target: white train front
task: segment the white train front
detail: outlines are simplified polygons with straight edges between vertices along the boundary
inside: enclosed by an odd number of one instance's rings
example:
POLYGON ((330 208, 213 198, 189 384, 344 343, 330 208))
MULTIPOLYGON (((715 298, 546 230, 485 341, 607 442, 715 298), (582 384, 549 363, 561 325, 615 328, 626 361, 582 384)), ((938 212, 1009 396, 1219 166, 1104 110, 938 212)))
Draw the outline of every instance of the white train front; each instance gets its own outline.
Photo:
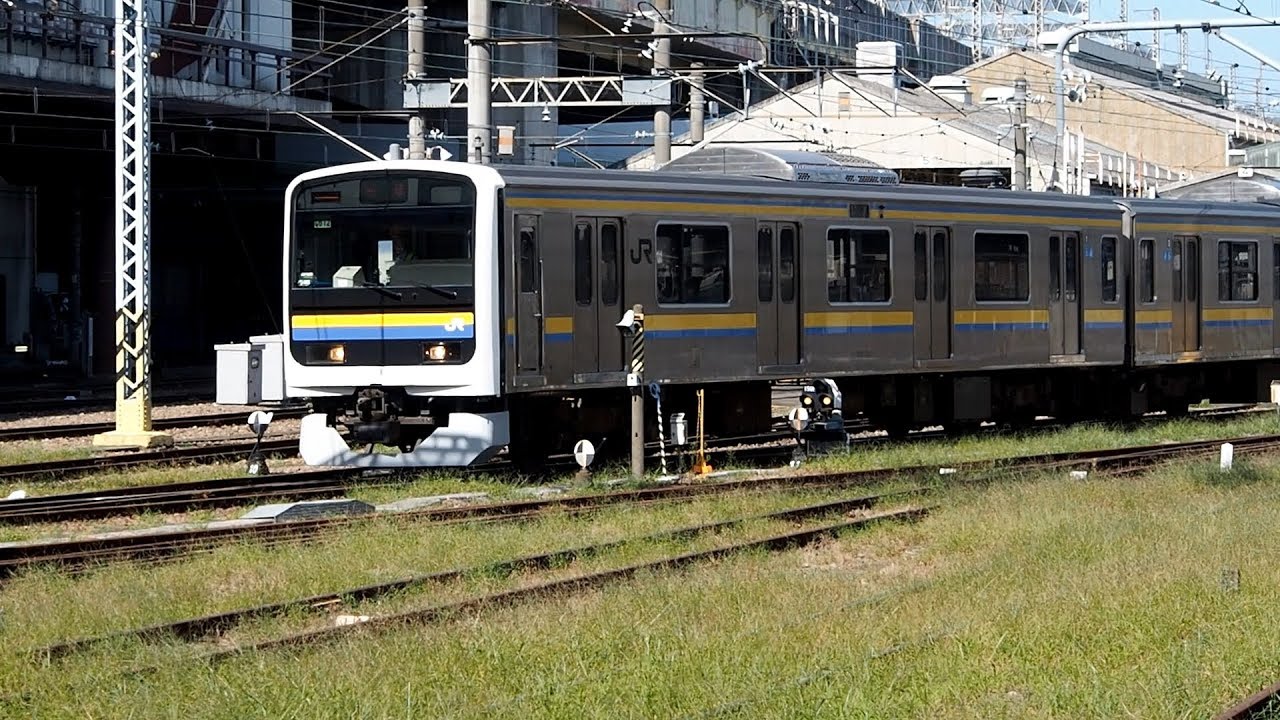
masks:
POLYGON ((291 182, 286 196, 284 305, 288 319, 285 350, 286 396, 309 399, 315 412, 303 419, 299 452, 309 465, 416 466, 458 466, 486 460, 509 441, 508 416, 500 401, 497 241, 501 176, 491 168, 457 163, 404 162, 363 163, 305 173, 291 182), (345 425, 351 445, 334 428, 345 425))

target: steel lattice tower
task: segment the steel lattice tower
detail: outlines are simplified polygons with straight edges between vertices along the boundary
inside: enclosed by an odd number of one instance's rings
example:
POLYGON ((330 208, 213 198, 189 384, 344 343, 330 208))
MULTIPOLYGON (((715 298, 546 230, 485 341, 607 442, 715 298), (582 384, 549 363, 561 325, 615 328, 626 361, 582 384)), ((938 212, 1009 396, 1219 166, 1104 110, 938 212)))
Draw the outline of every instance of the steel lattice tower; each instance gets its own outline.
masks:
POLYGON ((1089 0, 873 0, 888 11, 910 18, 919 18, 939 29, 947 36, 972 46, 974 61, 1010 47, 1035 47, 1039 32, 1086 21, 1089 17, 1089 0))
POLYGON ((118 166, 115 185, 116 275, 115 283, 116 395, 116 430, 95 437, 94 444, 105 447, 146 447, 171 444, 172 440, 167 434, 152 431, 151 408, 150 347, 150 54, 147 35, 148 0, 115 0, 114 66, 115 90, 115 153, 118 166))

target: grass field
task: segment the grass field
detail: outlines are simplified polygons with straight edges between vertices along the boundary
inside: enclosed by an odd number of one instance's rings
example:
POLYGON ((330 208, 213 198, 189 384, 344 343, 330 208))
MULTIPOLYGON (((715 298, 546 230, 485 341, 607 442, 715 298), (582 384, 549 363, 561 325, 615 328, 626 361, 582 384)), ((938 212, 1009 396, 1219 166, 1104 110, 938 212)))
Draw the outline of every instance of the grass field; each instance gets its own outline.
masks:
MULTIPOLYGON (((25 701, 4 700, 7 716, 70 717, 731 717, 1205 717, 1280 675, 1273 650, 1280 642, 1280 569, 1270 548, 1280 546, 1280 463, 1246 457, 1229 476, 1199 462, 1161 470, 1139 479, 1069 481, 1056 475, 980 488, 954 488, 938 497, 944 504, 917 524, 884 526, 790 553, 749 555, 576 594, 467 615, 440 624, 360 636, 333 645, 253 655, 212 667, 189 657, 186 649, 123 645, 41 668, 21 652, 54 640, 429 570, 648 532, 830 497, 830 493, 763 493, 513 525, 437 528, 388 523, 308 548, 233 548, 159 567, 110 566, 78 579, 43 570, 17 579, 0 590, 0 683, 4 692, 30 691, 25 701), (156 672, 132 677, 118 673, 141 662, 162 664, 156 672)), ((681 543, 643 544, 553 571, 553 575, 618 565, 780 529, 763 525, 681 543)), ((534 579, 487 577, 399 596, 356 611, 410 608, 534 579)), ((267 637, 314 622, 295 617, 258 623, 240 636, 267 637)))
MULTIPOLYGON (((432 526, 385 519, 315 544, 274 548, 238 544, 164 565, 109 565, 80 576, 39 569, 0 585, 0 717, 754 717, 981 718, 1206 717, 1280 676, 1274 648, 1280 645, 1280 567, 1271 548, 1280 547, 1280 459, 1243 457, 1230 475, 1200 461, 1159 468, 1140 478, 1067 480, 1062 472, 980 487, 954 484, 931 497, 942 505, 916 524, 881 526, 793 552, 746 555, 606 587, 309 648, 254 654, 211 667, 186 647, 123 643, 47 665, 31 660, 28 651, 51 642, 564 547, 577 546, 872 491, 759 492, 513 524, 432 526), (124 671, 151 664, 157 670, 131 676, 124 671)), ((1276 417, 1266 415, 1224 420, 1187 420, 1141 426, 1124 436, 1100 426, 856 448, 854 454, 815 461, 810 468, 953 463, 1014 455, 1276 432, 1276 417)), ((500 576, 481 574, 343 609, 373 615, 448 601, 555 577, 619 566, 790 529, 791 524, 757 522, 714 536, 658 543, 641 542, 545 572, 500 576)), ((492 478, 469 481, 434 472, 405 487, 370 487, 353 494, 369 500, 480 489, 501 497, 517 493, 517 485, 492 478)), ((227 642, 272 637, 323 624, 326 618, 295 614, 238 628, 227 642)), ((183 479, 164 471, 118 484, 183 479)))

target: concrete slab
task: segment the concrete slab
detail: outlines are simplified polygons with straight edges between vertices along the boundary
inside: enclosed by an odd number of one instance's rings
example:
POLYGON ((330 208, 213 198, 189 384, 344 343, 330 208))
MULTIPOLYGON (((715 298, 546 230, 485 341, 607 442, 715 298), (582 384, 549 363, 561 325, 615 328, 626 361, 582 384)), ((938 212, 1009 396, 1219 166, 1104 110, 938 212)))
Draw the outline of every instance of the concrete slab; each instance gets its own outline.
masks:
POLYGON ((376 506, 377 512, 406 512, 441 504, 448 501, 460 501, 479 500, 489 497, 489 493, 481 492, 473 492, 469 493, 459 493, 413 498, 408 498, 376 506))
POLYGON ((263 519, 282 522, 340 516, 361 515, 375 513, 375 506, 360 501, 348 499, 329 500, 274 504, 259 506, 244 515, 241 519, 254 520, 263 519))

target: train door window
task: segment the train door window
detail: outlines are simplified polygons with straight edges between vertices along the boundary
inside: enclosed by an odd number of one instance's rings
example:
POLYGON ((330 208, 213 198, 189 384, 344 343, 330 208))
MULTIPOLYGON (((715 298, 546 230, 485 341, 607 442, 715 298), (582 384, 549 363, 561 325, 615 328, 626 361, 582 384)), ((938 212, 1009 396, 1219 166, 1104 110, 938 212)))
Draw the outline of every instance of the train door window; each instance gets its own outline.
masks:
POLYGON ((933 276, 934 284, 934 301, 941 301, 946 300, 948 295, 949 267, 948 269, 949 255, 947 248, 947 242, 949 235, 948 230, 936 230, 933 236, 933 255, 934 271, 933 276))
POLYGON ((795 263, 796 247, 796 233, 794 228, 788 224, 780 228, 779 237, 779 256, 778 277, 780 300, 785 303, 794 302, 796 294, 796 267, 795 263))
POLYGON ((577 304, 586 306, 591 304, 593 292, 592 283, 592 247, 593 241, 591 224, 586 222, 578 222, 575 228, 574 254, 575 258, 575 296, 577 304))
POLYGON ((923 229, 916 229, 914 237, 914 296, 917 301, 924 301, 928 300, 929 287, 927 245, 927 232, 923 229))
POLYGON ((1257 242, 1240 242, 1220 241, 1218 247, 1218 255, 1219 301, 1252 301, 1257 299, 1257 242))
POLYGON ((1155 301, 1154 260, 1154 239, 1142 239, 1139 245, 1139 298, 1141 302, 1150 303, 1155 301))
POLYGON ((830 303, 857 303, 888 302, 891 296, 890 277, 890 252, 891 240, 889 230, 873 229, 832 228, 828 232, 827 259, 828 297, 830 303))
POLYGON ((1280 242, 1273 242, 1273 300, 1280 300, 1280 242))
POLYGON ((521 227, 519 233, 520 292, 527 293, 538 292, 537 275, 538 257, 536 231, 530 227, 521 227))
POLYGON ((1100 248, 1101 297, 1103 302, 1116 302, 1117 295, 1116 238, 1112 236, 1105 236, 1101 239, 1100 248))
POLYGON ((1182 239, 1174 239, 1172 242, 1172 301, 1181 303, 1183 291, 1183 276, 1182 239))
POLYGON ((1186 270, 1185 274, 1186 280, 1186 297, 1188 301, 1194 302, 1198 301, 1199 269, 1199 253, 1197 239, 1186 239, 1186 254, 1184 260, 1186 270))
POLYGON ((1051 301, 1056 302, 1061 301, 1061 248, 1060 237, 1056 235, 1050 235, 1049 242, 1050 266, 1049 292, 1051 301))
POLYGON ((758 231, 758 301, 762 303, 772 302, 773 298, 773 229, 768 226, 761 226, 758 231))
POLYGON ((730 233, 728 227, 713 225, 688 225, 680 223, 665 223, 657 225, 656 260, 656 278, 658 302, 670 304, 727 304, 730 299, 730 233))
POLYGON ((600 292, 600 301, 603 305, 610 306, 616 305, 619 300, 619 272, 618 255, 619 233, 618 225, 612 222, 602 222, 600 226, 600 259, 601 263, 600 292))
POLYGON ((1066 235, 1064 262, 1064 289, 1066 302, 1076 302, 1078 298, 1078 289, 1079 236, 1075 233, 1066 235))
POLYGON ((1029 236, 1021 233, 976 232, 974 236, 975 280, 975 299, 980 302, 1029 301, 1029 236))

